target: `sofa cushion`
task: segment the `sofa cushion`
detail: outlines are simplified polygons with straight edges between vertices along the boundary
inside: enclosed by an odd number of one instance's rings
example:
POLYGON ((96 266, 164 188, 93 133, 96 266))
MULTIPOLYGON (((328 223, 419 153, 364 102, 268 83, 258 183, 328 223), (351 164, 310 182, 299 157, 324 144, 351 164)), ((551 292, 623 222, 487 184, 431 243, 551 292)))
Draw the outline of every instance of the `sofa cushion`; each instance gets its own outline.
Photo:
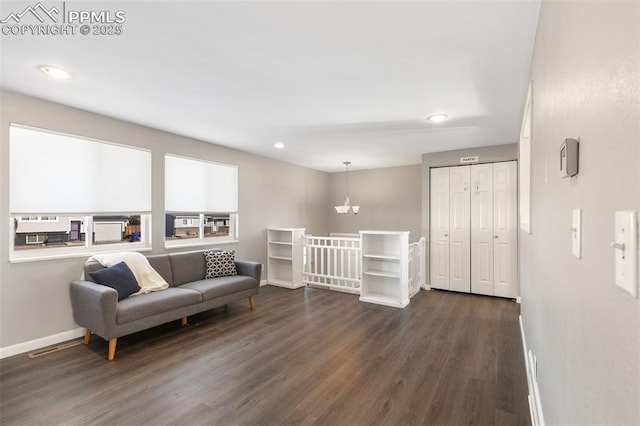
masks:
POLYGON ((171 254, 169 255, 173 277, 173 284, 176 286, 195 281, 205 279, 206 265, 204 253, 200 250, 199 252, 179 253, 171 254))
POLYGON ((149 263, 160 275, 170 286, 173 286, 173 279, 171 266, 170 262, 169 255, 165 254, 161 254, 157 255, 146 256, 149 263))
POLYGON ((186 306, 202 302, 202 294, 196 291, 186 289, 170 288, 159 292, 153 292, 133 297, 117 302, 116 322, 120 324, 152 316, 156 314, 163 313, 186 306))
POLYGON ((219 278, 201 280, 182 285, 178 288, 185 289, 191 289, 200 292, 204 301, 205 301, 257 287, 258 285, 255 279, 251 277, 236 275, 237 276, 217 277, 219 278))
POLYGON ((235 250, 229 250, 223 251, 215 250, 209 250, 204 252, 206 261, 206 274, 205 279, 237 275, 235 263, 235 250))
POLYGON ((86 261, 83 268, 84 270, 84 274, 83 279, 91 282, 96 283, 96 281, 91 277, 91 273, 103 269, 105 267, 96 261, 86 261))
POLYGON ((121 262, 110 267, 95 271, 90 273, 90 275, 96 283, 113 288, 118 292, 118 301, 122 300, 141 289, 134 275, 125 262, 121 262))

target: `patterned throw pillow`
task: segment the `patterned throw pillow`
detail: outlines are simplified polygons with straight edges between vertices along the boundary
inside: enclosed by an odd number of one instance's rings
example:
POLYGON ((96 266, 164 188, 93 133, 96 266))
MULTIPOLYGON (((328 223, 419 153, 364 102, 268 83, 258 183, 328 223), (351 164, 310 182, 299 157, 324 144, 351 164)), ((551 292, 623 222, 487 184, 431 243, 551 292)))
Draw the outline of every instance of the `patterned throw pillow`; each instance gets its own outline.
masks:
POLYGON ((237 275, 235 263, 235 250, 229 250, 225 251, 217 250, 210 250, 204 252, 206 260, 206 264, 207 268, 206 273, 206 279, 218 277, 231 276, 237 275))

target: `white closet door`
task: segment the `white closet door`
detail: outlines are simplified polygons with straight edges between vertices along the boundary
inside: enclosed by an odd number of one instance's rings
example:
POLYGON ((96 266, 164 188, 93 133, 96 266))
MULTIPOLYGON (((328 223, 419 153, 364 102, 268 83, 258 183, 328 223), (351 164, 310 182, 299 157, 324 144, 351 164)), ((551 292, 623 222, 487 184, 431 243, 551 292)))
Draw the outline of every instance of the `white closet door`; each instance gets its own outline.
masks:
POLYGON ((470 166, 450 167, 450 209, 449 240, 450 290, 470 293, 470 190, 470 166))
POLYGON ((450 288, 449 275, 449 168, 437 168, 431 169, 430 180, 430 228, 431 232, 430 251, 430 284, 432 288, 444 289, 448 290, 450 288))
POLYGON ((497 163, 493 165, 493 194, 494 262, 494 282, 493 291, 495 296, 514 298, 518 296, 517 270, 517 166, 515 161, 511 162, 497 163))
POLYGON ((471 165, 471 292, 477 294, 494 295, 493 278, 494 257, 493 242, 494 238, 493 231, 493 164, 471 165))

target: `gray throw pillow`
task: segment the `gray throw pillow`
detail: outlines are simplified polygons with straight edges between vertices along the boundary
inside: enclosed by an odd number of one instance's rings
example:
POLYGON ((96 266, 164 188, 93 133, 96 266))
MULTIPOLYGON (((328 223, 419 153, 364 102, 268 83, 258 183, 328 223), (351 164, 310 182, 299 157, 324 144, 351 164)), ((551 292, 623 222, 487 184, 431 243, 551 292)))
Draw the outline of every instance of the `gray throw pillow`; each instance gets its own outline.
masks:
POLYGON ((237 275, 235 263, 235 250, 229 250, 223 251, 217 250, 210 250, 204 252, 206 260, 206 279, 220 277, 237 275))
POLYGON ((119 301, 128 297, 141 289, 135 277, 130 269, 124 261, 117 264, 91 273, 90 275, 96 283, 114 288, 118 293, 118 299, 119 301))

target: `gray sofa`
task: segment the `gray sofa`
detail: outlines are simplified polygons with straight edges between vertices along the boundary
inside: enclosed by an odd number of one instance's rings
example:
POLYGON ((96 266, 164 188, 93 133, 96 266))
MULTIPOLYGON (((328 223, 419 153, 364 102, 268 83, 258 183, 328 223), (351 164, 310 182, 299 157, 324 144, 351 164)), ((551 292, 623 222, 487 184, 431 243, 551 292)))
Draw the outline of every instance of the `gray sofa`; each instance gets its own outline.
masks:
POLYGON ((244 261, 235 261, 238 275, 206 279, 206 264, 204 251, 195 252, 153 255, 147 257, 152 267, 166 280, 170 287, 165 290, 134 296, 118 301, 118 294, 115 289, 95 283, 88 274, 104 267, 96 262, 88 262, 84 264, 85 280, 72 281, 70 289, 74 319, 81 326, 86 328, 84 343, 88 344, 92 332, 109 341, 108 359, 113 361, 118 337, 130 334, 174 320, 181 319, 186 326, 188 316, 220 306, 245 297, 249 299, 250 309, 254 308, 253 296, 258 294, 261 269, 260 263, 244 261))

